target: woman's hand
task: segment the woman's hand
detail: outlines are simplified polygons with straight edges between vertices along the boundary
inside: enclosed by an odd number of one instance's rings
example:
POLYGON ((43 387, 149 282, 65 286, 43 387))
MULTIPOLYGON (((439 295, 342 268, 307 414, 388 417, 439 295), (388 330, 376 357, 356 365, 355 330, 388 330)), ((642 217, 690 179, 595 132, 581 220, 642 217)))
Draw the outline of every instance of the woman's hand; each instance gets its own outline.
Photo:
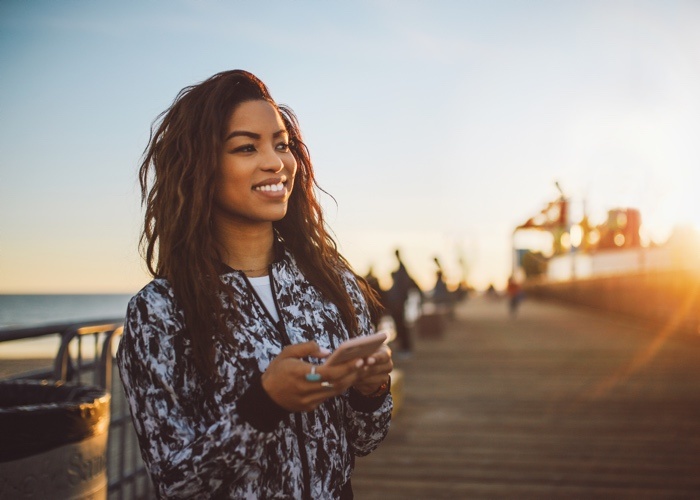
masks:
POLYGON ((262 376, 262 386, 274 402, 289 411, 312 411, 327 399, 342 394, 358 380, 364 363, 362 360, 354 360, 333 366, 315 365, 305 362, 301 358, 312 357, 321 359, 327 357, 330 353, 319 348, 315 341, 286 346, 282 351, 270 364, 262 376), (312 371, 312 366, 321 378, 315 381, 307 380, 306 376, 312 371))
POLYGON ((384 345, 366 360, 358 378, 353 386, 357 391, 366 396, 373 394, 385 383, 389 382, 389 375, 393 368, 392 353, 388 346, 384 345))

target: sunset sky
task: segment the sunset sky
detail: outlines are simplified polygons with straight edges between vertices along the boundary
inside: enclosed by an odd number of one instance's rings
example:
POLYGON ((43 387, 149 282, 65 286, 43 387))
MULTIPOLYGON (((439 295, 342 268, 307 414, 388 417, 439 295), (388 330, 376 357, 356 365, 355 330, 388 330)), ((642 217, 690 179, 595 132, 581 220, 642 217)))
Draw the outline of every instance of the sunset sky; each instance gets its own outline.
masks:
POLYGON ((433 257, 440 257, 452 281, 461 278, 460 258, 471 284, 484 289, 491 281, 502 287, 510 270, 511 231, 558 196, 557 180, 581 216, 584 204, 593 222, 602 222, 608 209, 627 206, 641 209, 645 239, 663 242, 677 224, 700 228, 700 6, 697 1, 359 1, 99 1, 37 1, 3 0, 0 11, 0 293, 71 292, 135 292, 148 281, 137 250, 141 214, 136 171, 154 118, 169 105, 180 89, 226 69, 242 68, 253 72, 268 84, 276 100, 295 109, 313 157, 320 185, 334 197, 322 196, 328 222, 347 258, 362 275, 371 264, 384 280, 394 266, 393 249, 401 247, 407 265, 425 287, 432 286, 433 257))

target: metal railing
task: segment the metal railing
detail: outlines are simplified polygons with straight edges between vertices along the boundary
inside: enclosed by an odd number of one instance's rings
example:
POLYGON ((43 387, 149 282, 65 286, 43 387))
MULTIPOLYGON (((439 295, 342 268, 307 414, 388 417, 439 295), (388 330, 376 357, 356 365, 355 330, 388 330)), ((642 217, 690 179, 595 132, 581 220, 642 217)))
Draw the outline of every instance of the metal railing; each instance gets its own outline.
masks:
POLYGON ((110 500, 155 498, 153 487, 141 458, 127 403, 121 384, 113 384, 113 379, 118 376, 113 362, 116 343, 122 332, 124 318, 111 318, 102 320, 71 323, 49 324, 35 327, 9 328, 0 329, 0 343, 59 335, 61 342, 51 370, 33 370, 10 376, 9 379, 45 379, 98 386, 111 393, 110 420, 107 455, 108 496, 110 500))

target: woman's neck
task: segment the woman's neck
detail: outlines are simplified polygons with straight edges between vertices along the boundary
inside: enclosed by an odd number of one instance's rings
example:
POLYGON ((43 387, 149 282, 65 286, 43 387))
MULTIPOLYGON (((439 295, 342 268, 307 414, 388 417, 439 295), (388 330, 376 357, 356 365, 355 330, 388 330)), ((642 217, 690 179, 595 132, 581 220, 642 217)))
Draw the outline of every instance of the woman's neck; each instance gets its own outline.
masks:
POLYGON ((217 231, 217 240, 221 247, 222 255, 225 264, 234 269, 242 271, 247 275, 253 277, 266 275, 274 257, 273 245, 274 241, 274 233, 271 224, 240 227, 233 227, 229 226, 222 230, 217 231))

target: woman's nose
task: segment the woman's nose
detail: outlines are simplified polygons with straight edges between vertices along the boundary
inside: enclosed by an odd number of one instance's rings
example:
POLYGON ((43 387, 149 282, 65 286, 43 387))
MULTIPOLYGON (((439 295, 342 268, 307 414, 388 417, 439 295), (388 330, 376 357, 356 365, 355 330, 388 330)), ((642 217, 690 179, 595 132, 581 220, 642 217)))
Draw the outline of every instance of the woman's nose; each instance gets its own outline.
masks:
POLYGON ((263 160, 264 161, 262 169, 273 172, 277 172, 281 171, 284 167, 284 163, 277 151, 273 150, 266 154, 263 160))

